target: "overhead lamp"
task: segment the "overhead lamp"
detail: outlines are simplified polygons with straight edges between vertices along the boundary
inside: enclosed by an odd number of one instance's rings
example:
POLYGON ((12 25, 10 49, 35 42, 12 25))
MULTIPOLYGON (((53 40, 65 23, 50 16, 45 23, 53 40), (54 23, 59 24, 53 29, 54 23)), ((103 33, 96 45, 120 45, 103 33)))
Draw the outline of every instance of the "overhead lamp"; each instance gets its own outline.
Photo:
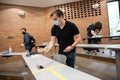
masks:
POLYGON ((92 8, 95 9, 99 8, 100 5, 97 3, 95 4, 94 5, 93 3, 92 8))
POLYGON ((20 16, 24 16, 25 14, 25 12, 21 10, 19 11, 18 12, 19 17, 20 16))

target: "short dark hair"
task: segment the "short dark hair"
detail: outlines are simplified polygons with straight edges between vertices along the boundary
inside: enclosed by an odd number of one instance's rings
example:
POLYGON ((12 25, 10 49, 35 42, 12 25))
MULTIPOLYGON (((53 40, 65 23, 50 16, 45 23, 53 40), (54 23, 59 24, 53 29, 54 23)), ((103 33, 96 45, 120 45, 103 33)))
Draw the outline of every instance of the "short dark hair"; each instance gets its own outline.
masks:
POLYGON ((102 28, 102 23, 100 22, 96 22, 95 24, 95 28, 101 30, 102 28))
POLYGON ((25 28, 21 28, 21 30, 27 31, 27 29, 25 28))
POLYGON ((63 18, 64 15, 62 11, 58 9, 54 11, 50 14, 50 18, 51 17, 55 14, 58 16, 56 17, 61 17, 62 16, 63 18))

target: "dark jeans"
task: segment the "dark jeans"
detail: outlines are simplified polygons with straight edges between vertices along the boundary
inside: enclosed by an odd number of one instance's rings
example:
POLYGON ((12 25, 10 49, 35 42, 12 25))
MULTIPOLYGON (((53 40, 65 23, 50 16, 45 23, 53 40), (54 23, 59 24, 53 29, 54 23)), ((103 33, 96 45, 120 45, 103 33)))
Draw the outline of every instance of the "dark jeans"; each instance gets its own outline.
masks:
POLYGON ((30 52, 33 50, 31 49, 27 50, 30 52))
POLYGON ((75 66, 76 53, 76 51, 73 51, 71 52, 66 53, 62 52, 64 53, 59 52, 59 54, 62 54, 66 56, 67 58, 66 62, 67 66, 74 68, 75 66))
POLYGON ((98 44, 102 41, 101 40, 100 38, 95 38, 97 39, 88 39, 88 44, 98 44))
POLYGON ((27 48, 29 47, 25 47, 25 50, 28 50, 30 53, 32 51, 32 47, 27 48))
POLYGON ((25 50, 29 50, 27 51, 31 52, 33 47, 35 47, 35 44, 32 43, 28 45, 23 44, 25 45, 25 50))
MULTIPOLYGON (((96 38, 94 39, 88 39, 88 44, 98 44, 102 41, 101 40, 100 38, 96 38)), ((90 50, 95 50, 100 51, 97 49, 89 48, 85 48, 85 50, 92 51, 90 50)))

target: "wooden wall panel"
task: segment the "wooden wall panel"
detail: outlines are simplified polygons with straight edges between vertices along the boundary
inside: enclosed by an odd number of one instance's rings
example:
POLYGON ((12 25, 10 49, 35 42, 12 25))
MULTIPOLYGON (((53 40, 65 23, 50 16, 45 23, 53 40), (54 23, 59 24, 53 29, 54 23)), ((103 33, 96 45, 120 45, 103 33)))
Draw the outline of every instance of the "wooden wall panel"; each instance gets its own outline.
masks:
POLYGON ((27 7, 17 6, 2 4, 0 4, 0 31, 0 52, 3 51, 7 50, 8 49, 8 45, 11 44, 12 46, 13 51, 17 51, 21 52, 19 51, 25 51, 23 50, 25 49, 20 46, 23 41, 23 36, 22 38, 21 30, 19 30, 23 27, 25 27, 29 30, 27 31, 34 36, 37 42, 37 44, 39 44, 46 40, 46 37, 50 37, 44 34, 46 34, 45 17, 45 9, 39 8, 27 7), (20 17, 17 13, 19 10, 23 10, 25 13, 25 17, 20 17), (6 38, 10 36, 13 36, 13 39, 10 40, 6 38))

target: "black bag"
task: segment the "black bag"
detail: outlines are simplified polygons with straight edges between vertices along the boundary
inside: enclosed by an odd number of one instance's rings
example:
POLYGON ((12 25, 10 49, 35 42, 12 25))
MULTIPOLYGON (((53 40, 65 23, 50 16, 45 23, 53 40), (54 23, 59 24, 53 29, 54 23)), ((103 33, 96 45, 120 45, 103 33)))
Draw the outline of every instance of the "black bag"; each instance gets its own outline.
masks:
POLYGON ((35 47, 36 44, 35 39, 34 37, 30 35, 31 47, 35 47))

